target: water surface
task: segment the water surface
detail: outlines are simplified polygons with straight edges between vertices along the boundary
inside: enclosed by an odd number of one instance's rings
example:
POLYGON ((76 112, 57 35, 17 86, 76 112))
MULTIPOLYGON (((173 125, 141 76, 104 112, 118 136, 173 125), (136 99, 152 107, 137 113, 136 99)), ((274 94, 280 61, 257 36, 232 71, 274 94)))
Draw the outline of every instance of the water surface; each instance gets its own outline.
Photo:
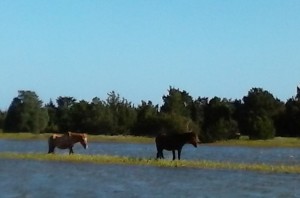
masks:
MULTIPOLYGON (((300 148, 265 148, 249 147, 227 146, 215 146, 202 144, 195 148, 191 145, 184 145, 182 152, 182 159, 191 160, 208 160, 224 162, 225 161, 243 163, 255 163, 278 164, 295 165, 300 164, 300 148)), ((78 143, 74 148, 74 152, 82 154, 101 154, 125 156, 148 158, 156 158, 156 149, 155 144, 140 144, 118 143, 89 143, 89 147, 86 151, 78 143)), ((22 141, 18 140, 0 140, 0 152, 6 151, 17 152, 47 152, 47 141, 35 140, 22 141)), ((172 159, 172 154, 168 151, 164 151, 164 154, 167 159, 172 159)), ((60 154, 68 154, 68 150, 62 150, 56 149, 56 152, 60 154)))
POLYGON ((83 163, 75 163, 16 160, 1 160, 0 167, 0 181, 1 197, 5 198, 16 197, 39 197, 48 198, 57 197, 108 197, 112 198, 117 197, 138 197, 142 198, 159 197, 227 197, 287 197, 291 198, 300 196, 300 177, 296 174, 266 174, 246 171, 214 170, 199 169, 177 168, 166 168, 142 166, 110 165, 103 165, 83 163))

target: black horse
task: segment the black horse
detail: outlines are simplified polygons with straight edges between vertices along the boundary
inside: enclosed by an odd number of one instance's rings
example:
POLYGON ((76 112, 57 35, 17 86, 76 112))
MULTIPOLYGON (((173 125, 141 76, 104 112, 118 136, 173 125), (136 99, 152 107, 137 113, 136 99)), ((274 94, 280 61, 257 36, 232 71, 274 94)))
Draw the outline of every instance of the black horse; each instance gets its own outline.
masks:
POLYGON ((172 151, 173 155, 173 160, 175 160, 175 150, 179 151, 178 152, 178 160, 180 160, 181 151, 183 146, 188 143, 194 145, 192 146, 197 147, 197 144, 199 141, 197 134, 193 132, 186 132, 188 133, 174 134, 161 134, 157 136, 155 140, 157 149, 157 159, 160 158, 164 158, 163 152, 164 148, 166 150, 172 151))

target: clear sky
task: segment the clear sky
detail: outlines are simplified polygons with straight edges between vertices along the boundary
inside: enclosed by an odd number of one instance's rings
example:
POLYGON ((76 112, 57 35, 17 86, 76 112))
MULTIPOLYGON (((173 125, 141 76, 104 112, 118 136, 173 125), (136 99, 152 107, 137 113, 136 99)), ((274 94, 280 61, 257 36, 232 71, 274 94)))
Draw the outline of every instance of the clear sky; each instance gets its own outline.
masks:
POLYGON ((34 90, 45 103, 60 96, 71 96, 79 100, 83 99, 89 101, 94 97, 107 98, 107 93, 114 90, 122 96, 135 104, 140 104, 141 100, 150 100, 155 104, 162 104, 162 96, 166 94, 170 86, 186 91, 193 97, 223 97, 234 99, 242 99, 252 87, 259 87, 265 89, 283 101, 295 95, 296 87, 300 82, 300 0, 150 0, 53 0, 49 1, 41 0, 0 0, 0 110, 6 110, 14 97, 18 96, 18 90, 34 90))

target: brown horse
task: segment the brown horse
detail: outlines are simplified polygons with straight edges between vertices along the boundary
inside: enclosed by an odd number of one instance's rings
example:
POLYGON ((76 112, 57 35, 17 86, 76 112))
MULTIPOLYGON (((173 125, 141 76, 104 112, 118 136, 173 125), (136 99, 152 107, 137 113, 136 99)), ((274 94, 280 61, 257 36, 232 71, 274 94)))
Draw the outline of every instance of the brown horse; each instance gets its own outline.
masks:
POLYGON ((183 146, 188 143, 194 145, 192 146, 197 147, 197 142, 198 144, 199 140, 195 132, 188 132, 187 133, 175 134, 161 134, 156 137, 155 142, 156 140, 157 154, 157 159, 160 158, 164 158, 163 151, 163 149, 167 150, 172 151, 173 155, 173 160, 175 160, 175 150, 179 151, 178 152, 178 160, 180 160, 181 151, 183 146))
POLYGON ((87 134, 77 133, 69 132, 65 134, 53 134, 53 135, 49 137, 48 141, 49 149, 48 153, 54 153, 55 147, 59 148, 60 149, 69 149, 69 154, 70 154, 74 153, 73 148, 74 144, 80 142, 81 144, 84 148, 85 149, 88 147, 87 142, 87 134))

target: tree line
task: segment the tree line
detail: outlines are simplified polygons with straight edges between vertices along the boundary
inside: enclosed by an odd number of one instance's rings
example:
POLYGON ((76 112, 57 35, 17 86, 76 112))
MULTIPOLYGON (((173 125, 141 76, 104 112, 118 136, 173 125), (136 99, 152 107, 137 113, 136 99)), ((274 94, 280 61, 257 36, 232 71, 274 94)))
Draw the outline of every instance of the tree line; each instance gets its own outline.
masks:
POLYGON ((241 99, 237 99, 233 100, 224 98, 214 97, 210 99, 207 97, 199 97, 195 99, 190 96, 188 92, 173 87, 169 87, 168 94, 162 97, 163 103, 161 106, 154 104, 150 101, 142 101, 137 107, 114 91, 107 94, 107 98, 104 101, 97 97, 93 98, 91 102, 83 100, 78 101, 73 97, 58 97, 54 103, 52 100, 45 104, 39 98, 35 92, 22 90, 18 92, 18 96, 13 99, 7 111, 0 111, 0 127, 5 132, 32 132, 36 133, 51 132, 64 132, 68 131, 83 132, 90 134, 94 134, 151 136, 155 136, 159 133, 180 133, 192 130, 197 133, 202 142, 211 142, 236 138, 237 134, 246 135, 251 139, 269 139, 277 136, 296 137, 300 136, 300 99, 299 94, 283 102, 276 98, 269 92, 261 88, 253 88, 241 99))

